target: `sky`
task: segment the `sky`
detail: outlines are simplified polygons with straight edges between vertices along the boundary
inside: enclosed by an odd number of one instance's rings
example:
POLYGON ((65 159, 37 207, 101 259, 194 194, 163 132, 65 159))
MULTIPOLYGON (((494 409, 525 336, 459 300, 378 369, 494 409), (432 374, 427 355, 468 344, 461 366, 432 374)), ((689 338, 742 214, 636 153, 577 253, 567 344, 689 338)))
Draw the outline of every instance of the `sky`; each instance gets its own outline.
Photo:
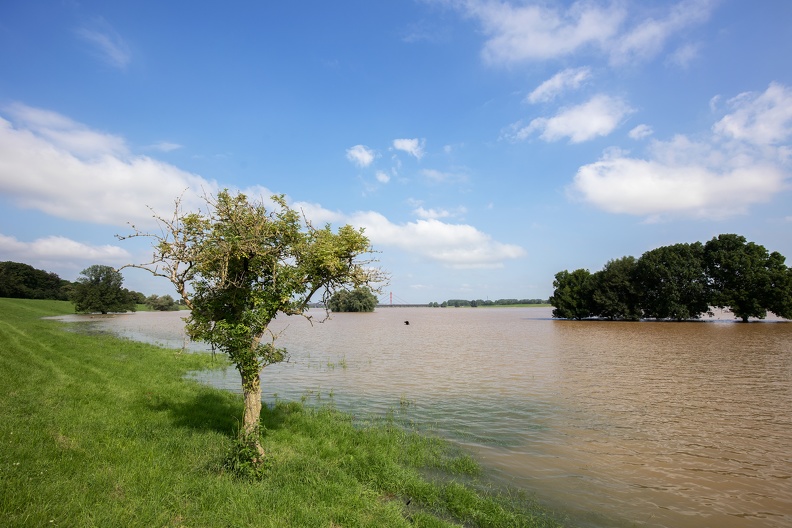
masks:
MULTIPOLYGON (((131 232, 130 224, 157 232, 153 214, 169 217, 179 196, 188 209, 200 207, 200 197, 227 188, 261 201, 280 193, 316 225, 364 227, 390 280, 382 300, 416 304, 456 299, 548 298, 556 272, 581 268, 597 271, 609 260, 676 243, 706 241, 722 233, 736 233, 792 259, 792 13, 788 0, 586 0, 582 1, 454 0, 360 0, 271 2, 8 0, 0 2, 0 261, 23 262, 73 281, 91 264, 119 266, 149 261, 152 251, 148 239, 116 239, 131 232)), ((125 269, 125 287, 148 294, 174 294, 171 284, 137 269, 125 269)))

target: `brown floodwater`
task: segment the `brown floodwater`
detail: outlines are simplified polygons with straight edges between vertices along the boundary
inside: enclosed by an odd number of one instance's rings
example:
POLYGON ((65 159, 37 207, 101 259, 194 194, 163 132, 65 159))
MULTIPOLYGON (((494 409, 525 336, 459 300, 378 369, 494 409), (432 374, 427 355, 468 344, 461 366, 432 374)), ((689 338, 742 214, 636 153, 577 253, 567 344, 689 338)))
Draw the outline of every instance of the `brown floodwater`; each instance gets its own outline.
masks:
MULTIPOLYGON (((576 322, 551 320, 549 308, 380 308, 369 314, 335 314, 328 322, 312 324, 299 317, 277 319, 271 328, 283 332, 278 342, 289 350, 290 361, 265 368, 262 377, 265 400, 290 399, 333 404, 340 409, 362 417, 391 414, 420 429, 447 437, 471 452, 498 481, 526 490, 568 517, 570 525, 598 527, 792 527, 792 324, 783 322, 735 322, 666 323, 576 322)), ((177 348, 185 344, 179 313, 140 313, 93 319, 92 327, 177 348)), ((196 373, 198 379, 229 390, 240 390, 236 371, 196 373)))

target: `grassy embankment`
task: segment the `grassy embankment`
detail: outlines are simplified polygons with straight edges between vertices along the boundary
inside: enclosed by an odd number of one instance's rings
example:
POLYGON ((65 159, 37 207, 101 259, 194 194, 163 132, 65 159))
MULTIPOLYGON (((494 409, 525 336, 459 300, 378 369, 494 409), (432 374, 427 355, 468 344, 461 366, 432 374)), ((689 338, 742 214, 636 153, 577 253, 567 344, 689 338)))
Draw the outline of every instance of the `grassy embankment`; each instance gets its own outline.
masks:
POLYGON ((558 526, 545 511, 520 493, 492 495, 481 484, 476 463, 438 440, 408 432, 385 420, 356 424, 351 417, 328 408, 310 409, 296 403, 282 403, 263 410, 268 466, 262 480, 242 479, 226 469, 242 409, 239 396, 198 384, 183 377, 187 371, 221 366, 207 354, 188 354, 103 335, 86 335, 63 330, 63 324, 39 318, 73 311, 70 303, 0 299, 0 481, 0 518, 5 526, 255 526, 270 527, 427 526, 558 526))

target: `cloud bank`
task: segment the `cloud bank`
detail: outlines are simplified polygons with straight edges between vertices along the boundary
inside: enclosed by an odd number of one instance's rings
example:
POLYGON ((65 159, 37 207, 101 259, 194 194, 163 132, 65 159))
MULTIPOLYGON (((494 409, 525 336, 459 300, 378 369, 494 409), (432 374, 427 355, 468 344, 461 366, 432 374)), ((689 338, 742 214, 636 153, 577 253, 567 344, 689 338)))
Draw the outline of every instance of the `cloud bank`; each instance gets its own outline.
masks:
MULTIPOLYGON (((0 193, 18 207, 38 210, 55 217, 102 225, 125 226, 129 221, 144 229, 156 225, 148 206, 159 214, 168 215, 173 209, 175 198, 181 196, 185 210, 197 210, 203 205, 202 194, 215 194, 221 188, 219 184, 150 157, 132 154, 124 139, 115 135, 97 131, 57 113, 17 104, 4 110, 13 121, 0 117, 0 193)), ((500 243, 471 225, 446 223, 434 218, 421 218, 415 221, 397 224, 373 210, 348 214, 331 212, 319 205, 296 202, 295 206, 304 210, 307 217, 319 225, 325 222, 344 223, 365 227, 372 243, 379 247, 400 249, 451 267, 498 267, 506 260, 521 257, 525 251, 518 246, 500 243)), ((126 251, 116 246, 89 246, 63 237, 51 236, 31 242, 23 242, 0 235, 0 249, 4 254, 57 259, 79 254, 89 261, 110 261, 129 260, 126 251)), ((358 164, 372 164, 375 153, 361 144, 347 150, 349 159, 358 164)), ((422 154, 422 142, 410 140, 400 145, 417 157, 422 154)), ((263 186, 242 190, 250 196, 266 198, 272 193, 263 186)), ((387 181, 387 174, 381 173, 379 181, 387 181)))
POLYGON ((674 216, 721 218, 745 213, 750 206, 768 201, 776 194, 789 189, 789 165, 792 149, 788 143, 792 136, 792 89, 773 82, 764 93, 743 93, 727 102, 733 111, 714 123, 710 136, 702 140, 693 140, 683 135, 676 136, 669 141, 652 141, 646 158, 634 158, 619 151, 609 152, 598 161, 580 168, 568 190, 572 196, 607 212, 647 216, 651 221, 674 216))

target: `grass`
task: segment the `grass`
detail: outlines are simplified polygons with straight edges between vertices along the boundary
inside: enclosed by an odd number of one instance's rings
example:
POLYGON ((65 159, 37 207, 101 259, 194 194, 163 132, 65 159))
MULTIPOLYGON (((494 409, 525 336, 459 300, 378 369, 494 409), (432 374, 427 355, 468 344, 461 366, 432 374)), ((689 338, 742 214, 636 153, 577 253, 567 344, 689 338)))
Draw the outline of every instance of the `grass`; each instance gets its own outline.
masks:
POLYGON ((224 367, 225 363, 206 354, 182 354, 177 351, 102 335, 85 335, 63 330, 63 325, 40 317, 73 312, 69 302, 0 299, 0 454, 0 518, 5 526, 202 526, 325 527, 559 526, 550 514, 521 493, 495 493, 484 484, 478 464, 443 441, 410 432, 383 418, 361 423, 329 407, 309 408, 298 402, 281 402, 262 411, 267 462, 261 479, 243 478, 228 470, 229 454, 233 454, 242 406, 240 396, 198 384, 183 377, 190 370, 224 367))

